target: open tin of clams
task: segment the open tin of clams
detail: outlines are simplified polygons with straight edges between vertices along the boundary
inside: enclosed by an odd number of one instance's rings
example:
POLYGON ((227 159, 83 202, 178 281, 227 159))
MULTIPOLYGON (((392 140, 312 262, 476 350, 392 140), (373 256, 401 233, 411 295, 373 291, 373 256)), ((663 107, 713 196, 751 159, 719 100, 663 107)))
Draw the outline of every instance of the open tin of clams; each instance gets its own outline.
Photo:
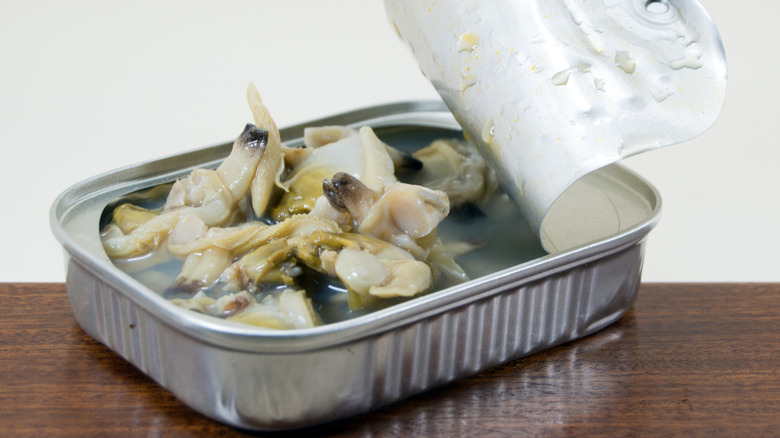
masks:
MULTIPOLYGON (((500 194, 497 207, 486 215, 442 226, 442 237, 461 228, 485 237, 485 254, 459 261, 473 280, 354 317, 308 329, 276 331, 232 323, 174 306, 162 296, 112 264, 102 248, 99 233, 101 217, 106 207, 124 195, 178 179, 197 167, 214 168, 229 154, 231 144, 225 144, 133 165, 83 181, 59 195, 51 210, 51 225, 65 252, 69 301, 78 323, 89 335, 110 348, 197 411, 217 421, 245 429, 276 430, 298 428, 355 415, 516 358, 588 335, 617 320, 630 308, 638 292, 646 236, 659 219, 661 203, 659 193, 645 180, 616 163, 583 176, 563 197, 558 207, 580 219, 558 222, 547 231, 556 249, 549 253, 543 250, 533 227, 511 208, 503 210, 500 194)), ((327 125, 370 126, 387 143, 410 152, 436 138, 462 135, 458 123, 442 102, 401 103, 363 109, 281 130, 282 138, 290 147, 302 143, 303 127, 327 125)))

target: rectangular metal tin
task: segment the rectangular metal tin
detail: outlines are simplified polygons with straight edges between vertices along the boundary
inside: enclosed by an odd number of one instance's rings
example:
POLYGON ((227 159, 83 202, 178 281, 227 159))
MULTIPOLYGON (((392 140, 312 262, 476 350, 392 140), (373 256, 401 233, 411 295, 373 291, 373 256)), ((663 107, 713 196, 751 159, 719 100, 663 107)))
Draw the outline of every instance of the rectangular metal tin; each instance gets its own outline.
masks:
MULTIPOLYGON (((99 243, 98 224, 103 207, 124 194, 186 175, 194 167, 214 167, 228 154, 231 143, 216 146, 127 167, 83 181, 61 194, 51 208, 51 226, 65 251, 68 296, 74 315, 85 332, 129 361, 192 408, 212 419, 245 429, 278 430, 304 427, 357 414, 514 359, 590 334, 619 319, 631 307, 639 288, 645 238, 659 218, 661 202, 657 191, 646 181, 617 164, 593 173, 599 192, 622 192, 615 214, 637 218, 614 234, 379 311, 355 319, 304 330, 270 332, 221 321, 174 306, 115 267, 108 259, 99 243)), ((407 102, 358 110, 281 130, 282 139, 294 145, 305 125, 428 126, 458 129, 457 123, 441 102, 407 102)))

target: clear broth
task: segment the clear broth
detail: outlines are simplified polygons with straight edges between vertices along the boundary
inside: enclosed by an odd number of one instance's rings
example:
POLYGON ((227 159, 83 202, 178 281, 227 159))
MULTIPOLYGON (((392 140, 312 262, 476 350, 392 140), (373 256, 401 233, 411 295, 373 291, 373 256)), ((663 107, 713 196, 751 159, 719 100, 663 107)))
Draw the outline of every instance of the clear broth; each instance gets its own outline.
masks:
MULTIPOLYGON (((438 227, 437 236, 445 241, 464 241, 477 244, 475 249, 455 259, 472 280, 541 257, 546 253, 529 225, 502 190, 498 190, 481 208, 453 208, 450 214, 438 227)), ((305 269, 298 284, 305 289, 321 319, 325 323, 340 321, 364 314, 378 309, 374 308, 351 311, 347 304, 347 291, 340 282, 305 269)), ((436 139, 449 138, 463 138, 459 131, 436 128, 406 127, 376 128, 375 132, 382 140, 396 148, 409 153, 426 146, 436 139)), ((174 259, 160 263, 156 263, 139 270, 134 267, 138 265, 116 262, 116 266, 152 290, 162 295, 167 287, 172 284, 182 268, 183 260, 174 259)), ((108 205, 102 213, 100 228, 109 223, 114 207, 127 202, 151 209, 160 208, 164 203, 171 183, 129 194, 108 205)), ((397 176, 401 182, 415 183, 414 171, 400 172, 397 176)), ((452 285, 441 277, 434 286, 433 290, 441 290, 452 285)), ((276 293, 285 286, 270 285, 259 294, 276 293)), ((383 300, 382 308, 398 303, 401 299, 383 300)), ((214 289, 206 293, 219 294, 214 289)))

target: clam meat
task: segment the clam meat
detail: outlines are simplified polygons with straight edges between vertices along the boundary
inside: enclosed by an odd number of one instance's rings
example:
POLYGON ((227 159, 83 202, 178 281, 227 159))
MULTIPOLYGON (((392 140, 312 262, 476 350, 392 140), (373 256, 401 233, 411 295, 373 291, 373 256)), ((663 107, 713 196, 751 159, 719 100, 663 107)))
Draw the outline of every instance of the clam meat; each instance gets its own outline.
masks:
POLYGON ((412 156, 422 162, 422 168, 414 174, 414 182, 429 188, 442 191, 446 193, 453 207, 459 207, 468 203, 480 205, 493 195, 499 186, 496 176, 484 161, 475 147, 469 143, 461 140, 451 139, 437 139, 425 147, 414 152, 412 156))
POLYGON ((245 291, 223 296, 217 299, 210 297, 202 291, 191 298, 185 299, 178 298, 170 300, 174 305, 201 313, 224 318, 233 321, 264 328, 279 329, 309 328, 321 324, 311 304, 311 300, 306 297, 304 291, 293 289, 286 289, 278 295, 269 294, 258 301, 253 295, 245 291))
POLYGON ((249 124, 235 141, 231 153, 216 170, 202 169, 195 169, 186 177, 175 182, 171 188, 161 212, 144 212, 136 208, 119 206, 114 212, 114 220, 102 231, 102 244, 108 256, 113 259, 125 259, 146 255, 157 250, 181 221, 190 216, 195 216, 207 227, 226 224, 237 219, 240 215, 239 205, 249 188, 257 166, 262 158, 268 136, 267 132, 249 124))
POLYGON ((381 140, 371 127, 327 126, 305 128, 301 147, 287 147, 254 85, 248 85, 247 97, 255 125, 248 123, 233 144, 230 154, 216 169, 198 168, 163 189, 154 190, 158 206, 149 209, 138 194, 130 194, 105 213, 111 220, 100 229, 106 255, 129 272, 134 268, 150 277, 167 278, 167 283, 155 281, 159 293, 179 307, 245 324, 275 329, 308 328, 324 323, 319 311, 326 299, 346 306, 348 312, 365 312, 469 279, 455 259, 475 247, 467 243, 442 241, 436 231, 455 205, 480 202, 495 190, 495 179, 470 145, 451 140, 437 141, 413 154, 395 148, 381 140), (151 262, 165 264, 166 276, 150 267, 151 262))
POLYGON ((385 144, 378 138, 370 127, 366 126, 359 129, 357 134, 348 136, 316 148, 307 148, 310 152, 293 167, 289 169, 289 175, 284 183, 289 190, 282 195, 280 202, 272 209, 272 217, 276 220, 281 220, 294 214, 308 213, 313 210, 317 199, 323 195, 322 188, 323 179, 332 177, 335 173, 345 172, 359 179, 363 184, 376 191, 383 192, 387 186, 397 181, 394 172, 394 164, 387 151, 385 144))

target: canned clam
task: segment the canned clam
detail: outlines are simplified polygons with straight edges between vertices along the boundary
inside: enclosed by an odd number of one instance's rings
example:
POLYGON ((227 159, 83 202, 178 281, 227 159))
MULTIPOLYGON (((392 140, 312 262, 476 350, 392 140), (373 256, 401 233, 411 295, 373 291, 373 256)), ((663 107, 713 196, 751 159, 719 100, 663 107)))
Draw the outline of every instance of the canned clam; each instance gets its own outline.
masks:
MULTIPOLYGON (((231 142, 125 167, 85 180, 60 195, 51 208, 52 230, 65 249, 68 298, 75 318, 86 333, 111 349, 198 412, 232 426, 255 430, 282 430, 300 428, 359 414, 519 357, 586 336, 620 319, 631 307, 639 291, 646 237, 660 218, 661 196, 646 180, 617 164, 592 172, 577 183, 586 215, 599 218, 604 205, 615 205, 614 219, 625 227, 621 232, 600 236, 592 245, 545 255, 530 229, 524 232, 506 222, 490 228, 501 248, 473 259, 474 279, 368 313, 306 329, 274 330, 216 318, 173 305, 161 295, 112 263, 102 246, 98 227, 106 207, 118 198, 180 178, 195 168, 210 168, 223 161, 233 146, 231 142), (512 237, 503 236, 511 226, 512 237)), ((441 102, 407 102, 360 109, 280 130, 281 139, 290 146, 302 145, 305 127, 333 125, 371 126, 392 144, 410 148, 427 143, 432 133, 457 132, 457 123, 441 102)), ((485 216, 463 223, 464 228, 492 222, 485 216)))

